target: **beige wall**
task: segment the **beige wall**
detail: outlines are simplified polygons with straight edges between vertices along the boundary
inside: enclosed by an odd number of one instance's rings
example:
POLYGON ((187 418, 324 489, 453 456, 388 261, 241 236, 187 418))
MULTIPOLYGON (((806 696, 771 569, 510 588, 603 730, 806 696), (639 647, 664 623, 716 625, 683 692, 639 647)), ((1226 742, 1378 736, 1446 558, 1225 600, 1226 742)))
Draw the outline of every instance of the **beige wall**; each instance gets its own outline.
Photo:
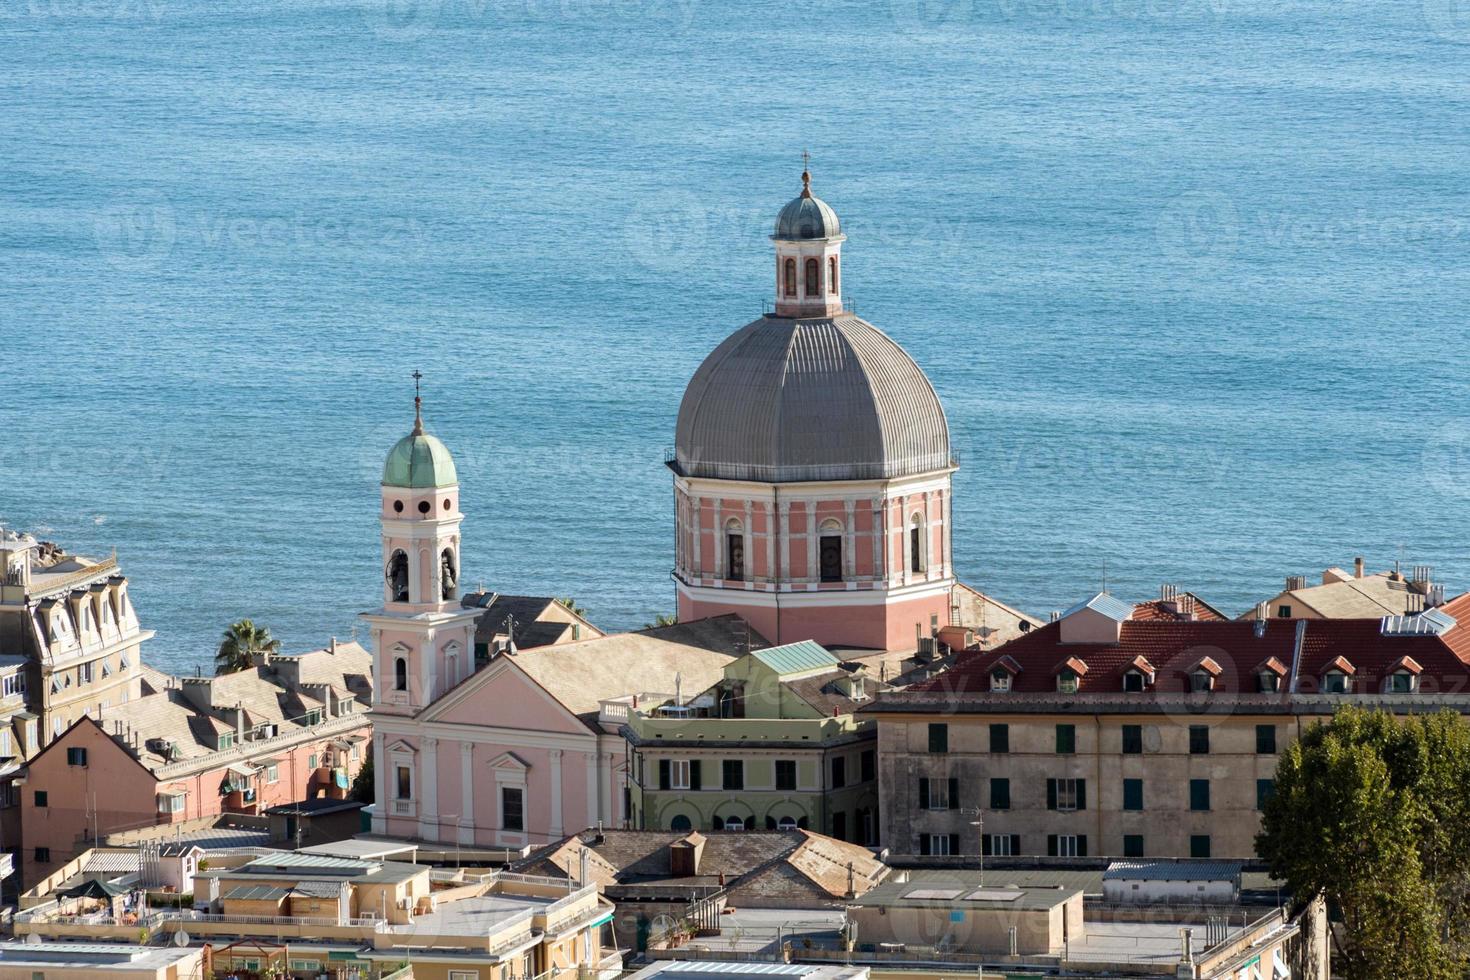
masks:
POLYGON ((903 716, 879 715, 879 777, 883 789, 882 842, 896 854, 918 855, 920 834, 959 834, 962 854, 976 855, 981 848, 973 817, 956 810, 919 810, 918 778, 958 779, 961 808, 981 808, 985 834, 1021 835, 1020 855, 1046 856, 1048 835, 1086 835, 1088 856, 1124 856, 1124 835, 1142 835, 1145 857, 1189 857, 1192 836, 1209 836, 1211 858, 1246 858, 1254 855, 1254 837, 1258 830, 1257 781, 1273 778, 1280 754, 1314 718, 1280 715, 1212 716, 1033 714, 903 716), (1086 808, 1070 812, 1047 809, 1047 779, 1085 779, 1086 808), (928 753, 928 724, 948 724, 948 753, 928 753), (1143 810, 1124 811, 1124 779, 1143 781, 1143 810), (998 810, 991 807, 991 780, 1009 779, 1011 809, 998 810), (1123 725, 1142 726, 1143 753, 1122 754, 1123 725), (1256 725, 1275 726, 1277 754, 1256 753, 1256 725), (1190 783, 1199 778, 1209 782, 1209 810, 1191 810, 1190 783), (1209 754, 1190 754, 1190 725, 1205 725, 1209 730, 1209 754), (1057 724, 1074 725, 1076 752, 1056 753, 1057 724), (1010 753, 990 752, 991 724, 1008 725, 1010 753))
POLYGON ((1053 908, 1027 909, 955 908, 941 904, 919 907, 856 907, 848 909, 850 918, 858 924, 858 943, 901 943, 914 946, 934 946, 943 941, 957 952, 985 954, 1006 954, 1009 949, 1009 929, 1017 929, 1017 950, 1020 955, 1056 955, 1062 951, 1065 938, 1077 939, 1083 934, 1083 895, 1079 892, 1053 908), (954 921, 954 913, 962 913, 962 921, 954 921))

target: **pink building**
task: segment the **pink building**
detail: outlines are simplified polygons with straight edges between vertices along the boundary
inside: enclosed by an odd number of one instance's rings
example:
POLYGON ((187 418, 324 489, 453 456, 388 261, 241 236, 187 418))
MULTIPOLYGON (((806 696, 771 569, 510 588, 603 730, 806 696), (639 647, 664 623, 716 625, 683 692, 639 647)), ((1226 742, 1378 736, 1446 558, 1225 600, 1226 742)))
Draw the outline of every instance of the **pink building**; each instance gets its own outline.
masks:
POLYGON ((955 470, 943 408, 925 374, 895 342, 843 307, 840 274, 842 234, 836 213, 810 192, 810 175, 803 172, 803 191, 779 213, 775 228, 776 310, 730 335, 703 363, 689 384, 679 411, 674 459, 677 541, 674 572, 680 620, 735 612, 777 644, 813 639, 828 647, 912 651, 952 622, 951 475, 955 470))
POLYGON ((343 797, 367 756, 369 720, 364 709, 372 701, 371 655, 358 644, 334 644, 329 648, 299 655, 274 657, 268 665, 222 676, 170 679, 172 686, 103 711, 100 720, 84 715, 30 761, 20 795, 24 881, 32 884, 111 833, 232 813, 260 813, 269 807, 321 796, 343 797))

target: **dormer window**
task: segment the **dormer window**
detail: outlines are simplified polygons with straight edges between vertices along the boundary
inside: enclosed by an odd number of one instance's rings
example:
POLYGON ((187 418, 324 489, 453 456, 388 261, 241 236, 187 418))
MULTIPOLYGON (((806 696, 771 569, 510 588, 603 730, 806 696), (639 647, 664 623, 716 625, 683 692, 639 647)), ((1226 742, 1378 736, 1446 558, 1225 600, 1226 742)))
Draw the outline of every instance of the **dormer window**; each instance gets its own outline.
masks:
POLYGON ((1214 684, 1214 677, 1208 671, 1201 669, 1197 669, 1191 673, 1190 688, 1192 692, 1199 693, 1212 691, 1214 684))
POLYGON ((1326 693, 1333 694, 1345 694, 1350 692, 1351 681, 1348 675, 1338 670, 1330 670, 1324 676, 1323 688, 1326 693))
POLYGON ((1279 675, 1271 671, 1261 671, 1258 675, 1258 688, 1261 693, 1275 693, 1279 692, 1281 679, 1279 675))
POLYGON ((1135 693, 1144 692, 1146 685, 1146 678, 1142 671, 1135 669, 1130 669, 1124 674, 1123 683, 1123 691, 1131 693, 1135 693))
POLYGON ((990 689, 992 692, 1003 693, 1011 691, 1012 676, 1009 672, 1001 668, 996 668, 991 672, 990 679, 990 689))
POLYGON ((1076 672, 1070 668, 1065 668, 1058 674, 1057 681, 1057 689, 1060 693, 1069 694, 1075 694, 1078 689, 1079 676, 1076 672))
POLYGON ((1389 679, 1389 693, 1413 693, 1417 687, 1417 675, 1407 671, 1399 671, 1392 674, 1389 679))

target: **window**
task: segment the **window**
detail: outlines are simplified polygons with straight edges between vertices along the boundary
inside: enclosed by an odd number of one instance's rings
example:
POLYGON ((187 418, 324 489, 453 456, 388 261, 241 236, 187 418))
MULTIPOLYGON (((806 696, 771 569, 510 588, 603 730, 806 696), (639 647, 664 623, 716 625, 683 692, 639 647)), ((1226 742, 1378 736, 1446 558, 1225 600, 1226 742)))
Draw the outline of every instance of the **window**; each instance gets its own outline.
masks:
POLYGON ((1274 779, 1267 778, 1256 780, 1256 810, 1264 810, 1266 805, 1274 796, 1274 779))
POLYGON ((805 263, 805 296, 820 296, 821 292, 820 273, 820 264, 816 258, 808 258, 805 263))
POLYGON ((66 755, 67 765, 85 767, 87 764, 87 749, 84 747, 68 747, 66 755))
POLYGON ((1123 810, 1128 811, 1140 811, 1144 809, 1143 798, 1143 780, 1136 778, 1123 779, 1123 810))
POLYGON ((1144 857, 1144 840, 1142 835, 1124 835, 1123 840, 1123 845, 1124 857, 1131 858, 1139 858, 1144 857))
POLYGON ((1079 679, 1078 674, 1070 668, 1066 668, 1059 673, 1057 679, 1057 689, 1060 693, 1069 694, 1074 694, 1077 692, 1079 679))
POLYGON ((930 723, 928 727, 928 752, 933 753, 948 753, 948 726, 944 723, 930 723))
POLYGON ((833 813, 831 822, 832 826, 831 835, 834 839, 845 841, 848 839, 847 828, 847 814, 844 810, 833 813))
POLYGON ((1122 725, 1122 754, 1141 754, 1143 750, 1142 725, 1122 725))
POLYGON ((926 834, 920 836, 920 855, 944 856, 959 855, 959 834, 926 834))
POLYGON ((1019 855, 1021 851, 1019 835, 990 834, 982 836, 982 852, 984 856, 1010 857, 1019 855))
POLYGON ((839 789, 845 787, 846 783, 846 759, 843 757, 833 757, 831 760, 831 785, 833 789, 839 789))
POLYGON ((412 798, 412 780, 410 767, 399 765, 396 769, 396 799, 407 800, 412 798))
POLYGON ((873 781, 876 777, 876 754, 874 750, 866 750, 861 754, 860 761, 860 769, 861 781, 866 782, 873 781))
POLYGON ((828 290, 830 294, 835 295, 838 293, 838 263, 835 255, 828 258, 828 290))
POLYGON ((1124 678, 1123 690, 1126 692, 1143 692, 1145 689, 1145 676, 1141 671, 1135 670, 1130 670, 1125 673, 1124 678))
POLYGON ((989 744, 991 753, 1005 754, 1009 753, 1009 729, 1008 724, 990 724, 989 729, 989 744))
POLYGON ((1209 835, 1192 835, 1190 838, 1190 854, 1191 858, 1211 858, 1211 839, 1209 835))
POLYGON ((1325 693, 1334 694, 1345 694, 1351 691, 1351 683, 1349 677, 1343 672, 1334 670, 1327 673, 1324 678, 1323 689, 1325 693))
POLYGON ((797 789, 797 766, 795 760, 775 760, 775 781, 777 790, 788 791, 793 791, 797 789))
POLYGON ((78 683, 90 683, 93 679, 93 664, 90 662, 80 664, 78 671, 79 676, 78 683))
POLYGON ((156 798, 157 806, 157 812, 161 814, 174 814, 183 812, 184 808, 185 798, 182 794, 167 793, 169 794, 158 794, 156 798))
POLYGON ((744 790, 744 775, 743 760, 725 759, 722 763, 723 788, 727 790, 744 790))
POLYGON ((1280 677, 1273 671, 1261 671, 1258 676, 1258 680, 1259 688, 1262 693, 1275 693, 1279 691, 1280 683, 1280 677))
POLYGON ((797 272, 796 263, 794 258, 787 258, 785 261, 784 274, 784 295, 788 297, 793 297, 797 295, 797 272))
POLYGON ((819 540, 819 549, 820 581, 825 582, 839 582, 843 581, 842 570, 842 538, 840 534, 826 533, 829 529, 825 524, 819 540))
POLYGON ((922 522, 920 516, 915 514, 912 519, 910 531, 910 571, 916 574, 923 573, 925 569, 922 522))
POLYGON ((720 824, 720 818, 716 817, 716 821, 718 825, 716 829, 722 828, 727 831, 743 831, 747 829, 747 821, 735 816, 726 817, 720 824))
POLYGON ((308 763, 308 769, 314 769, 318 768, 319 756, 315 753, 309 754, 308 763))
POLYGON ((1208 726, 1202 725, 1190 725, 1189 730, 1189 748, 1190 754, 1209 754, 1210 748, 1210 731, 1208 726))
POLYGON ((1208 779, 1191 779, 1189 784, 1190 806, 1191 811, 1210 811, 1210 784, 1208 779))
POLYGON ((1063 811, 1086 810, 1086 779, 1061 778, 1047 780, 1047 805, 1049 810, 1063 811))
POLYGON ((941 810, 958 809, 959 803, 958 782, 957 778, 939 779, 919 778, 919 808, 929 810, 941 810))
POLYGON ((670 820, 670 831, 685 832, 692 830, 693 825, 691 820, 687 815, 681 814, 677 814, 670 820))
POLYGON ((507 786, 501 788, 502 818, 502 829, 509 831, 524 831, 524 790, 520 787, 511 787, 507 786))
POLYGON ((1214 678, 1208 671, 1201 669, 1191 673, 1191 691, 1197 693, 1210 692, 1213 688, 1214 678))
MULTIPOLYGON (((312 959, 290 959, 290 970, 298 972, 305 972, 314 974, 320 971, 320 960, 312 959)), ((470 971, 472 977, 477 976, 477 971, 470 971)), ((465 978, 465 980, 470 980, 470 978, 465 978)))
POLYGON ((49 847, 36 847, 34 850, 34 860, 39 863, 49 863, 51 859, 49 847))
POLYGON ((35 808, 48 808, 48 795, 47 791, 36 790, 34 793, 33 799, 35 808))
POLYGON ((744 581, 745 577, 744 546, 744 537, 740 523, 733 520, 726 525, 726 579, 734 581, 744 581))
POLYGON ((1076 750, 1075 725, 1070 724, 1057 724, 1055 731, 1055 751, 1059 754, 1073 754, 1076 750))
POLYGON ((235 743, 235 732, 229 731, 219 733, 218 738, 218 750, 223 751, 234 747, 235 743))
POLYGON ((265 767, 265 779, 266 783, 271 784, 278 782, 279 776, 278 766, 274 764, 265 767))
POLYGON ((995 810, 1007 810, 1011 807, 1009 778, 990 778, 990 809, 995 810))
POLYGON ((1257 724, 1256 729, 1256 754, 1276 754, 1277 750, 1276 731, 1276 726, 1271 724, 1257 724))
POLYGON ((1087 857, 1086 835, 1048 835, 1048 856, 1067 857, 1087 857))
POLYGON ((1416 676, 1406 671, 1399 671, 1390 676, 1389 693, 1412 693, 1415 688, 1416 676))
POLYGON ((998 667, 991 672, 990 685, 990 691, 1004 693, 1011 691, 1012 675, 1003 668, 998 667))
POLYGON ((399 657, 395 659, 395 676, 394 689, 398 691, 408 691, 407 666, 405 658, 399 657))
POLYGON ((1277 618, 1291 618, 1292 612, 1292 606, 1283 604, 1278 606, 1277 613, 1277 618))
POLYGON ((659 761, 659 788, 665 790, 672 789, 685 790, 691 788, 690 760, 677 760, 664 759, 659 761))

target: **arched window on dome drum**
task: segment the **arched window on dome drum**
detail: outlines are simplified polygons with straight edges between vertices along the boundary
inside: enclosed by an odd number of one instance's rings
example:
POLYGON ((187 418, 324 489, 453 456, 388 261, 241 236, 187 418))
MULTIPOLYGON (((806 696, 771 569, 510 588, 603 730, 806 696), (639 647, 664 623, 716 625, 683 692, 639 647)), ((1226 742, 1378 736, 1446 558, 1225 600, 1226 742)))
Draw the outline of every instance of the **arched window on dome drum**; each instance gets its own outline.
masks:
POLYGON ((394 689, 398 691, 408 691, 407 668, 407 664, 405 658, 397 657, 394 663, 394 689))
POLYGON ((926 569, 927 565, 925 551, 925 532, 923 519, 920 514, 916 513, 911 517, 910 538, 910 572, 921 575, 926 569))
POLYGON ((792 297, 797 296, 797 270, 795 258, 787 258, 785 261, 785 275, 784 292, 785 296, 792 297))
POLYGON ((808 296, 817 296, 821 295, 820 272, 820 264, 816 258, 807 258, 805 265, 806 280, 804 293, 808 296))
POLYGON ((835 296, 838 292, 838 261, 836 255, 829 257, 828 286, 829 293, 835 296))
POLYGON ((732 519, 726 523, 726 554, 725 579, 733 581, 745 581, 744 537, 742 526, 738 520, 732 519))
POLYGON ((843 541, 841 525, 836 520, 829 520, 821 524, 819 542, 819 563, 820 581, 825 582, 843 582, 843 556, 842 547, 843 541))

